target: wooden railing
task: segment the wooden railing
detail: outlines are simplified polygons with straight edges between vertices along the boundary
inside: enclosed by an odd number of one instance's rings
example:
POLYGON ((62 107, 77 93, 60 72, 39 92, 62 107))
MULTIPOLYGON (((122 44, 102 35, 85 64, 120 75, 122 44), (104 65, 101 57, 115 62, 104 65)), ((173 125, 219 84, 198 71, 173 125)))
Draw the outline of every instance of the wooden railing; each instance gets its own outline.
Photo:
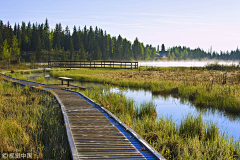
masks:
POLYGON ((48 67, 51 68, 71 68, 69 69, 74 68, 107 68, 124 69, 138 69, 138 62, 131 62, 113 61, 48 61, 48 67))

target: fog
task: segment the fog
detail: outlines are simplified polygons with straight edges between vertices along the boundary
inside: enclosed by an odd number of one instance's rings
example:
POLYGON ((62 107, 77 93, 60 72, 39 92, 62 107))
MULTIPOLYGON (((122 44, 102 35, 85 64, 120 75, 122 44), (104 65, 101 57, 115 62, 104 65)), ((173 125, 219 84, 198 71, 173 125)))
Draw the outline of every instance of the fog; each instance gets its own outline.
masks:
POLYGON ((211 63, 217 64, 215 63, 222 65, 239 65, 240 61, 212 61, 208 60, 210 61, 159 61, 145 62, 143 61, 138 63, 138 65, 143 67, 145 66, 162 67, 203 67, 207 65, 208 64, 213 64, 211 63))

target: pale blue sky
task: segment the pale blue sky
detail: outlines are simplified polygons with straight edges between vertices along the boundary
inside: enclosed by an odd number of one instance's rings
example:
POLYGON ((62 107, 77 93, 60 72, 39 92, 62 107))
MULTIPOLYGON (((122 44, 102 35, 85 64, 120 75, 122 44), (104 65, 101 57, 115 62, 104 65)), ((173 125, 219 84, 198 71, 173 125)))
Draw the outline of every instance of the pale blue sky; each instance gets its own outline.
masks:
POLYGON ((56 24, 60 22, 64 29, 67 24, 72 31, 73 25, 80 26, 81 30, 86 24, 87 27, 92 26, 95 30, 95 26, 97 26, 113 36, 118 36, 119 34, 123 37, 133 42, 136 37, 145 44, 151 44, 156 47, 164 43, 166 47, 179 46, 179 45, 194 48, 200 47, 206 51, 212 46, 212 49, 218 52, 220 51, 235 50, 240 44, 240 0, 152 0, 117 0, 90 0, 86 1, 80 0, 43 0, 39 1, 29 0, 0 0, 0 19, 5 23, 9 22, 13 27, 15 22, 21 24, 22 21, 34 23, 44 23, 47 17, 51 28, 54 28, 56 24))

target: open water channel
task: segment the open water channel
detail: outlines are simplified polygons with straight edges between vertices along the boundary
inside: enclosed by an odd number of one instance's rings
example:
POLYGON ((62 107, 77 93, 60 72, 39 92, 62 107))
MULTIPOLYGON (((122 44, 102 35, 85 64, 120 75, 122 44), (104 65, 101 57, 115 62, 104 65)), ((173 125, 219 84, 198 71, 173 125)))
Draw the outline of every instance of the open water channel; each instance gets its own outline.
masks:
MULTIPOLYGON (((151 91, 142 89, 126 88, 122 90, 126 97, 134 99, 134 100, 137 105, 143 102, 152 102, 155 104, 158 117, 168 117, 172 119, 178 127, 180 124, 182 119, 188 115, 198 116, 200 113, 205 123, 206 122, 213 123, 217 125, 221 132, 227 133, 229 137, 233 137, 234 141, 240 140, 240 116, 236 117, 224 113, 217 110, 214 111, 210 109, 201 109, 196 107, 192 104, 179 98, 176 98, 170 95, 164 97, 159 95, 153 95, 151 91)), ((105 85, 100 83, 86 82, 75 81, 70 84, 77 85, 83 87, 90 88, 99 87, 104 89, 105 85)), ((32 80, 37 77, 44 76, 44 74, 34 73, 27 75, 27 77, 32 80)), ((112 88, 112 92, 119 92, 121 88, 116 87, 112 88)), ((47 79, 55 79, 51 77, 47 79)), ((59 84, 61 83, 59 80, 59 84)))

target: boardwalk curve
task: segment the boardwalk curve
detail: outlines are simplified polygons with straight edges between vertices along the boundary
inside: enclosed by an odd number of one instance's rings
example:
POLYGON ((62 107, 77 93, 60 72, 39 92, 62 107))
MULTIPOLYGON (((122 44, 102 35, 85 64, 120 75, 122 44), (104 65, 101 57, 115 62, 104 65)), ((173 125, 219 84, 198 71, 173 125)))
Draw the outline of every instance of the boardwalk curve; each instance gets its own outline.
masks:
POLYGON ((51 89, 53 92, 61 107, 65 123, 69 144, 71 149, 72 159, 141 159, 165 159, 161 155, 146 142, 136 133, 130 128, 123 123, 116 117, 103 107, 93 101, 87 97, 78 92, 64 90, 60 88, 66 87, 66 85, 48 85, 15 79, 8 76, 4 76, 9 80, 12 80, 17 83, 35 88, 40 86, 46 89, 51 89))

